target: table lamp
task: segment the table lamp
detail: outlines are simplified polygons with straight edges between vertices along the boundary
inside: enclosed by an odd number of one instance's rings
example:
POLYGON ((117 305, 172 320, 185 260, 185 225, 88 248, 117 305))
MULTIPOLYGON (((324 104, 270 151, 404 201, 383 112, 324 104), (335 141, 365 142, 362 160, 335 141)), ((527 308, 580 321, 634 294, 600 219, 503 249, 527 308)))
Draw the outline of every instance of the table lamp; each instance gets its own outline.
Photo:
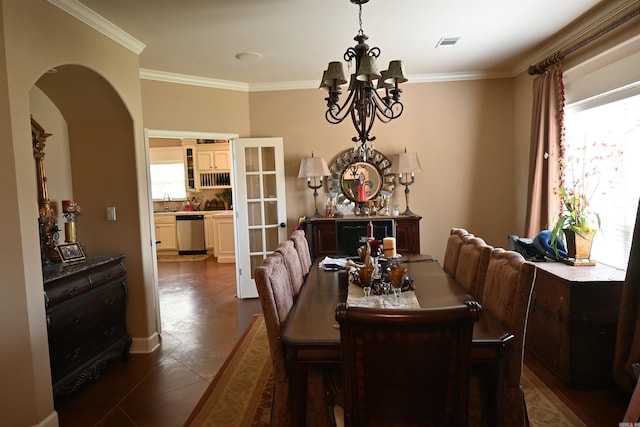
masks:
POLYGON ((422 172, 422 169, 416 153, 406 153, 406 146, 404 153, 401 153, 393 155, 391 161, 391 166, 389 172, 393 174, 397 174, 399 177, 398 183, 405 186, 406 210, 401 215, 415 215, 409 208, 409 186, 414 183, 414 172, 422 172), (403 182, 403 174, 407 175, 411 174, 410 181, 408 175, 403 182))
POLYGON ((314 195, 315 211, 312 217, 319 217, 323 216, 319 212, 317 206, 317 198, 318 194, 317 189, 323 185, 323 177, 331 175, 326 162, 323 158, 316 157, 315 158, 312 151, 312 156, 301 160, 298 178, 307 178, 307 186, 314 190, 313 197, 314 195), (310 182, 313 178, 313 184, 310 182))

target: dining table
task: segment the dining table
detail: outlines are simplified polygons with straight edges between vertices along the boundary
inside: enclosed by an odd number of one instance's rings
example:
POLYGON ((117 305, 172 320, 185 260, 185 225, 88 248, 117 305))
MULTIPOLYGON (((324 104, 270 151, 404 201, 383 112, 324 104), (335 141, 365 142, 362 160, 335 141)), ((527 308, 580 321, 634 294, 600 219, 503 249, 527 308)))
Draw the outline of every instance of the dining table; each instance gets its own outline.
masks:
MULTIPOLYGON (((280 339, 284 346, 290 389, 290 402, 294 426, 306 426, 308 368, 313 365, 339 364, 341 359, 340 334, 335 317, 336 304, 347 301, 350 278, 350 273, 343 269, 333 268, 328 271, 320 268, 321 259, 316 259, 313 264, 286 320, 281 332, 280 339)), ((484 377, 488 385, 485 391, 489 405, 487 416, 490 425, 499 426, 501 409, 504 366, 508 344, 515 337, 490 313, 483 311, 478 322, 474 323, 472 349, 472 371, 484 377)), ((443 270, 439 262, 430 256, 421 254, 409 254, 399 258, 400 265, 407 267, 407 275, 411 279, 420 310, 461 305, 474 299, 464 288, 443 270)))

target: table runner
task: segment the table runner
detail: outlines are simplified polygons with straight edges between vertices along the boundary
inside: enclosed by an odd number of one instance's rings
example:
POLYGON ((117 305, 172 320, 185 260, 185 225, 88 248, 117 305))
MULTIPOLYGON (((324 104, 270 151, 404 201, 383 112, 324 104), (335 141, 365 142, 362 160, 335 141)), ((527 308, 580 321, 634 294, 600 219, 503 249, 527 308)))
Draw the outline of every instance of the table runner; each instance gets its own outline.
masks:
POLYGON ((371 294, 368 298, 364 296, 364 292, 362 288, 356 285, 350 283, 348 287, 347 303, 349 306, 362 307, 392 309, 419 309, 420 307, 414 291, 405 291, 400 294, 399 302, 396 306, 395 297, 392 293, 389 295, 375 295, 371 294))

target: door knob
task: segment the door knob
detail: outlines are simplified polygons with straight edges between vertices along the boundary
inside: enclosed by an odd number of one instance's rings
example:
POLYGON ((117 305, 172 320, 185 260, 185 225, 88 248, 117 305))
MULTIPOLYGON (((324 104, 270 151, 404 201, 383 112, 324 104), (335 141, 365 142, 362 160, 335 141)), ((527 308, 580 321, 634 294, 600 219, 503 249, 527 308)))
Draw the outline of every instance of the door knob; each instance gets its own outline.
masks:
POLYGON ((282 222, 278 225, 282 228, 286 227, 286 224, 283 222, 282 222))

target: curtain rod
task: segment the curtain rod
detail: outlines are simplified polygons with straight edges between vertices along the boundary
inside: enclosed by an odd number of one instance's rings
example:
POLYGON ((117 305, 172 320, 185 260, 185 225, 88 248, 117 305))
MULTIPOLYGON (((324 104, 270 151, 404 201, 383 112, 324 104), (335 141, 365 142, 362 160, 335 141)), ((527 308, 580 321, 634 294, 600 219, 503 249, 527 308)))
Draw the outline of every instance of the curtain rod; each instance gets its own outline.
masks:
POLYGON ((542 74, 550 67, 562 61, 566 57, 585 46, 636 17, 640 14, 640 7, 638 7, 621 17, 592 35, 580 41, 563 51, 559 51, 535 65, 528 67, 528 75, 542 74))

